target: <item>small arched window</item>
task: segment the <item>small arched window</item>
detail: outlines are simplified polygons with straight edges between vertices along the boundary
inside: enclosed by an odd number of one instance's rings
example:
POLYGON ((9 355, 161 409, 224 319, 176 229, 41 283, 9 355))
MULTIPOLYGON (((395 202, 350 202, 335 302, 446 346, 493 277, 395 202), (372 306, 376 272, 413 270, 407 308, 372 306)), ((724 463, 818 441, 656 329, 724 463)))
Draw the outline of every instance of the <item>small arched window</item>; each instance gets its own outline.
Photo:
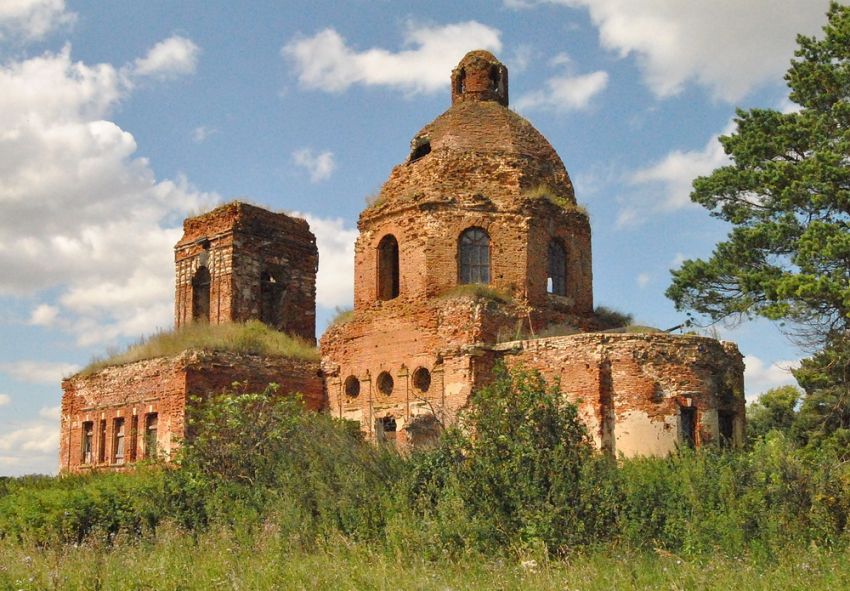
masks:
POLYGON ((210 315, 210 289, 211 279, 209 271, 206 266, 200 266, 196 272, 192 280, 192 319, 198 321, 209 321, 210 315))
POLYGON ((392 235, 386 235, 381 240, 378 246, 378 299, 383 300, 390 300, 396 298, 399 294, 400 289, 399 272, 399 247, 396 238, 392 235))
POLYGON ((552 239, 549 244, 548 251, 548 268, 547 291, 557 295, 566 295, 566 252, 562 243, 556 239, 552 239))
POLYGON ((459 242, 459 280, 461 284, 490 283, 490 239, 486 232, 480 228, 473 227, 466 230, 462 233, 459 242))
POLYGON ((495 91, 499 89, 499 71, 498 67, 494 65, 490 68, 489 75, 490 90, 495 91))
POLYGON ((462 94, 465 92, 465 88, 466 76, 465 69, 461 69, 461 70, 457 78, 457 84, 456 91, 458 94, 462 94))

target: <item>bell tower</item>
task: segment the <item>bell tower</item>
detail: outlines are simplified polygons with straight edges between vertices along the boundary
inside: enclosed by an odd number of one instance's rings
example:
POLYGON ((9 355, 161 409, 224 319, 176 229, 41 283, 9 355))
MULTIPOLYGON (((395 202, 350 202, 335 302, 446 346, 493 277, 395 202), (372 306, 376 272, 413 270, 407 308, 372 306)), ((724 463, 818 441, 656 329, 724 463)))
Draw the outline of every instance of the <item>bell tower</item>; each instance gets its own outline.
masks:
POLYGON ((260 320, 274 328, 315 342, 315 283, 318 264, 318 253, 314 236, 305 220, 266 210, 246 203, 235 201, 204 214, 184 220, 184 235, 175 247, 176 281, 175 308, 175 326, 179 328, 193 322, 209 322, 214 324, 260 320))

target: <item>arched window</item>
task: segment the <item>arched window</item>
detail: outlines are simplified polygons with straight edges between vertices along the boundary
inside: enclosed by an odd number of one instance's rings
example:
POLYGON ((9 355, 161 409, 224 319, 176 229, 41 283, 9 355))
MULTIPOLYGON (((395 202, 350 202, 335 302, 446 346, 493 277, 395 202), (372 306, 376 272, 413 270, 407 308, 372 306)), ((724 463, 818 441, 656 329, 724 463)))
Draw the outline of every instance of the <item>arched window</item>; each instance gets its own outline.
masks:
POLYGON ((260 320, 268 325, 278 329, 282 328, 283 314, 283 297, 285 290, 285 286, 280 277, 277 277, 268 271, 262 271, 260 279, 261 305, 260 316, 260 320))
POLYGON ((552 239, 549 244, 548 251, 548 268, 547 291, 557 295, 566 295, 566 252, 562 243, 556 239, 552 239))
POLYGON ((399 294, 399 249, 397 239, 392 235, 387 235, 383 237, 378 246, 378 299, 383 300, 390 300, 396 298, 399 294))
POLYGON ((500 76, 498 67, 494 65, 490 68, 489 75, 490 90, 494 90, 495 91, 499 89, 499 80, 500 76))
POLYGON ((463 94, 465 91, 465 86, 466 76, 465 69, 461 69, 461 70, 457 78, 457 83, 456 92, 459 94, 463 94))
POLYGON ((462 233, 459 242, 459 280, 460 284, 481 283, 490 283, 490 264, 489 237, 483 229, 474 227, 466 230, 462 233))
POLYGON ((211 280, 209 270, 204 266, 200 266, 196 272, 192 280, 192 318, 196 321, 209 321, 210 315, 210 288, 211 280))

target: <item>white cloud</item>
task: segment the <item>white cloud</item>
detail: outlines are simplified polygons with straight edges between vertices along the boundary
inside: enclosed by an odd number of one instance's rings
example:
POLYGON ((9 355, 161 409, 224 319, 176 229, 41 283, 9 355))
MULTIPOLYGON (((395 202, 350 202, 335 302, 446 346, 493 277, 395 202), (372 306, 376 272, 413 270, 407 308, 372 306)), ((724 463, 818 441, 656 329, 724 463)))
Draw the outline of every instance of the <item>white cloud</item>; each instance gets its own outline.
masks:
POLYGON ((61 382, 62 378, 70 375, 79 370, 80 366, 74 364, 57 362, 33 361, 26 360, 14 362, 0 363, 0 371, 7 374, 17 380, 30 383, 49 384, 57 385, 61 382))
POLYGON ((50 407, 42 407, 39 411, 39 416, 45 419, 49 419, 51 420, 58 421, 60 417, 60 406, 54 406, 50 407))
POLYGON ((50 474, 56 473, 58 465, 59 430, 55 420, 47 421, 29 422, 17 428, 10 428, 5 424, 0 432, 0 473, 7 475, 18 475, 39 473, 50 474))
POLYGON ((689 83, 694 82, 707 88, 715 98, 735 103, 757 86, 771 82, 780 82, 795 48, 797 34, 817 34, 824 23, 829 0, 714 0, 710 1, 632 0, 504 0, 510 8, 525 8, 541 3, 560 4, 575 8, 586 8, 594 25, 598 28, 601 45, 623 57, 634 55, 642 72, 644 81, 657 96, 664 97, 677 94, 689 83))
POLYGON ((0 394, 0 406, 8 405, 11 401, 11 397, 9 395, 5 394, 0 394))
POLYGON ((9 38, 30 41, 39 40, 58 27, 72 24, 76 19, 76 14, 67 10, 64 0, 3 0, 0 4, 0 42, 9 38))
POLYGON ((46 304, 40 304, 32 312, 29 323, 32 325, 48 327, 52 326, 56 321, 59 314, 59 308, 57 307, 46 304))
POLYGON ((311 148, 303 148, 293 152, 292 156, 296 165, 308 171, 311 182, 316 183, 328 179, 336 167, 332 151, 324 151, 316 154, 311 148))
POLYGON ((636 282, 639 288, 643 289, 650 283, 651 279, 650 274, 642 272, 638 274, 636 278, 636 282))
MULTIPOLYGON (((713 170, 730 162, 718 139, 720 134, 711 137, 702 149, 688 151, 674 150, 658 161, 645 168, 632 172, 627 181, 634 186, 646 186, 651 190, 632 196, 618 214, 617 227, 639 224, 645 220, 646 214, 675 211, 691 205, 690 196, 693 181, 698 177, 710 174, 713 170)), ((730 134, 734 129, 731 123, 721 134, 730 134)))
POLYGON ((516 109, 520 111, 536 109, 549 110, 562 112, 580 110, 587 108, 593 98, 605 89, 608 83, 608 73, 603 71, 597 71, 589 74, 579 75, 566 74, 549 78, 545 84, 546 88, 527 93, 519 97, 515 104, 516 109))
POLYGON ((448 74, 466 52, 474 49, 501 50, 500 31, 474 21, 469 21, 441 26, 417 26, 409 24, 404 35, 404 49, 394 52, 379 48, 373 48, 358 52, 349 46, 335 29, 326 29, 311 37, 296 38, 282 47, 282 55, 292 63, 297 73, 299 82, 304 88, 335 92, 341 92, 356 84, 371 86, 384 86, 402 90, 409 93, 429 93, 445 89, 449 83, 448 74))
POLYGON ((194 73, 196 68, 200 49, 196 44, 189 39, 178 35, 173 36, 158 43, 151 48, 146 56, 136 60, 132 71, 135 76, 147 76, 159 79, 170 79, 185 75, 194 73))
POLYGON ((173 245, 179 239, 181 217, 218 200, 218 196, 201 193, 183 178, 157 181, 147 159, 138 156, 135 138, 108 119, 111 112, 132 89, 119 69, 109 64, 90 65, 71 61, 69 46, 58 52, 0 65, 0 199, 0 274, 0 295, 31 295, 48 288, 58 288, 57 306, 38 306, 30 320, 45 325, 53 320, 76 333, 81 343, 106 342, 118 336, 134 336, 170 324, 173 283, 173 245))
POLYGON ((347 228, 341 218, 326 219, 305 215, 310 227, 316 238, 320 261, 317 279, 317 305, 329 308, 340 306, 349 306, 353 303, 354 263, 354 244, 358 234, 357 228, 347 228))
POLYGON ((772 388, 787 385, 797 385, 796 381, 790 371, 800 366, 800 360, 782 360, 767 364, 761 359, 753 355, 748 355, 744 357, 745 369, 745 390, 748 400, 754 400, 762 393, 772 388))

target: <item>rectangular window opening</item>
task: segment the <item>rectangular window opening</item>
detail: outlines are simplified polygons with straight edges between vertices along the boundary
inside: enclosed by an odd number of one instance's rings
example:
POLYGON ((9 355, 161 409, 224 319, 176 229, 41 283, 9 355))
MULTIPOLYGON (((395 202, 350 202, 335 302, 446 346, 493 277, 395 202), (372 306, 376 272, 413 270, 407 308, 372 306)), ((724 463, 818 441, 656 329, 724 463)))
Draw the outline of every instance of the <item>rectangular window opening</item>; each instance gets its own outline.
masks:
POLYGON ((113 452, 112 463, 117 464, 123 464, 125 459, 125 422, 124 418, 115 418, 113 424, 113 452))
POLYGON ((150 413, 146 415, 145 424, 145 458, 152 458, 156 457, 157 453, 158 425, 158 413, 150 413))
POLYGON ((691 407, 682 407, 680 411, 681 413, 681 443, 685 446, 692 448, 694 448, 696 444, 696 410, 691 407))
POLYGON ((82 445, 81 460, 83 464, 90 464, 93 462, 94 444, 94 423, 91 421, 82 422, 82 445))

